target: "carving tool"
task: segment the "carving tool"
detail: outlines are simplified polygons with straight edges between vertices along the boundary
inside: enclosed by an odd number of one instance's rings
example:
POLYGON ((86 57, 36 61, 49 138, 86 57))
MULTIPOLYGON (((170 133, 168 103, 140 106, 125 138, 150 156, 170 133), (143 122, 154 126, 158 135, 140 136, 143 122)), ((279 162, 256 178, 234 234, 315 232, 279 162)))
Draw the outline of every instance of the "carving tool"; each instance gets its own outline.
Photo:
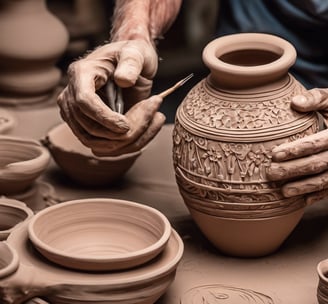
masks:
MULTIPOLYGON (((122 114, 124 110, 124 102, 123 100, 121 88, 116 85, 112 82, 111 82, 106 87, 107 91, 107 95, 109 100, 109 105, 112 110, 122 114)), ((186 77, 175 84, 173 86, 158 94, 160 96, 163 98, 167 97, 168 95, 172 93, 183 85, 194 76, 193 72, 186 77)))

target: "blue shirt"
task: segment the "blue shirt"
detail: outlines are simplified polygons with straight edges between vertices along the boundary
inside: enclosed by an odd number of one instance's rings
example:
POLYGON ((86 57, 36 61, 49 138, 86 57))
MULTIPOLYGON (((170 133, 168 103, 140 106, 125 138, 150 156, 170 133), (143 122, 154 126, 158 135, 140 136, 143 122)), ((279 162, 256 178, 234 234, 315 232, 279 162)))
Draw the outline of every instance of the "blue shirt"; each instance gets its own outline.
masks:
POLYGON ((295 65, 291 68, 291 73, 308 88, 319 87, 328 87, 328 0, 221 0, 218 21, 218 36, 242 32, 260 32, 272 34, 279 36, 287 40, 293 44, 297 51, 297 59, 295 65))

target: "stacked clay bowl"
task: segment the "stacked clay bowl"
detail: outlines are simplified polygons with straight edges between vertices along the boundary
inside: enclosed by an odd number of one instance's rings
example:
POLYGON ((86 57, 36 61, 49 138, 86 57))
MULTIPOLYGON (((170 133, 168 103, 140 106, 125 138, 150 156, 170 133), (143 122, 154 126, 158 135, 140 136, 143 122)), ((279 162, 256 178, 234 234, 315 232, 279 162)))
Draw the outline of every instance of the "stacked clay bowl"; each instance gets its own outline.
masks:
POLYGON ((50 303, 72 304, 77 303, 118 303, 125 304, 132 303, 152 304, 163 294, 174 280, 177 267, 183 253, 183 244, 181 239, 171 227, 166 217, 157 210, 147 206, 132 202, 114 199, 93 198, 70 201, 53 206, 43 210, 33 217, 30 222, 15 229, 10 235, 4 248, 0 248, 0 257, 3 250, 6 255, 1 267, 6 271, 6 276, 0 277, 0 286, 9 286, 2 298, 0 292, 0 302, 5 304, 9 303, 6 296, 11 295, 10 301, 21 301, 22 294, 10 290, 10 286, 24 290, 24 300, 39 296, 50 303), (19 268, 15 267, 10 259, 12 251, 18 253, 19 259, 19 268), (8 275, 8 268, 14 269, 8 275))
POLYGON ((319 280, 317 290, 317 299, 319 304, 328 304, 328 259, 327 259, 320 261, 317 267, 317 271, 319 278, 319 280))
POLYGON ((49 152, 38 142, 31 139, 1 135, 0 140, 0 195, 10 195, 22 193, 26 191, 31 187, 32 187, 35 181, 44 171, 48 165, 50 158, 49 152))
POLYGON ((101 157, 95 156, 89 148, 83 145, 71 131, 66 123, 62 123, 49 131, 44 141, 44 142, 58 166, 73 180, 80 184, 88 186, 104 186, 116 181, 123 176, 131 167, 139 156, 141 155, 142 151, 138 151, 110 157, 101 157))

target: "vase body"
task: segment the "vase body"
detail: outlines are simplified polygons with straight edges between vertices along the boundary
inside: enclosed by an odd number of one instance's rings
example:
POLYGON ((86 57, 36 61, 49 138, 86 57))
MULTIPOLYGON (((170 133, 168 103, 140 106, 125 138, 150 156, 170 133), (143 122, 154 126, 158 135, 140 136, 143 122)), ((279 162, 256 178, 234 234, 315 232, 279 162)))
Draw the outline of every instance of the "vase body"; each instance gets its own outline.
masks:
POLYGON ((292 45, 278 37, 265 34, 237 34, 216 39, 206 46, 203 53, 203 60, 210 70, 210 74, 192 89, 178 108, 173 135, 173 159, 177 182, 181 194, 193 218, 206 236, 216 247, 228 254, 242 256, 258 256, 270 253, 279 247, 301 218, 305 207, 304 197, 284 198, 281 191, 281 182, 272 182, 266 178, 266 168, 270 166, 272 147, 318 132, 318 121, 315 113, 299 113, 291 109, 290 104, 292 97, 305 91, 305 88, 287 71, 296 59, 296 53, 292 45))
POLYGON ((0 103, 11 105, 39 102, 49 97, 59 83, 61 75, 60 71, 55 65, 59 58, 67 47, 68 41, 68 33, 65 27, 60 20, 48 11, 44 0, 0 0, 0 35, 2 42, 0 46, 0 103))

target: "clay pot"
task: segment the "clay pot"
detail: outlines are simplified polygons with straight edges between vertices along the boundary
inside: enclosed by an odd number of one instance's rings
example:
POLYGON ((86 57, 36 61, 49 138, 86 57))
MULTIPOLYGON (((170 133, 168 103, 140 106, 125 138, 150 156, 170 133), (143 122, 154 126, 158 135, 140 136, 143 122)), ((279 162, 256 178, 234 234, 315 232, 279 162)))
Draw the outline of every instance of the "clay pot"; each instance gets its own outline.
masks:
POLYGON ((203 52, 203 59, 211 73, 191 90, 178 108, 173 135, 173 159, 177 182, 184 200, 198 226, 216 247, 228 254, 242 256, 260 256, 275 251, 287 237, 300 220, 306 205, 302 196, 287 200, 282 194, 281 189, 282 183, 269 181, 266 176, 266 169, 270 166, 272 148, 276 146, 317 132, 319 123, 315 113, 300 113, 291 109, 290 104, 292 97, 306 90, 288 71, 295 61, 296 53, 293 46, 281 38, 265 34, 246 34, 228 35, 213 41, 206 46, 203 52))
POLYGON ((0 139, 0 195, 10 195, 25 192, 42 173, 46 168, 50 160, 50 156, 47 150, 38 142, 33 140, 17 137, 2 135, 0 139))
POLYGON ((29 225, 29 237, 37 250, 45 257, 51 261, 63 266, 80 270, 103 271, 126 269, 146 263, 159 254, 165 247, 171 234, 171 225, 165 216, 154 208, 132 202, 120 200, 95 198, 70 201, 49 207, 39 212, 31 221, 29 225))
POLYGON ((29 208, 22 202, 15 200, 2 197, 0 199, 0 241, 5 240, 17 225, 22 223, 30 219, 33 215, 33 211, 29 208))
POLYGON ((2 42, 0 48, 0 103, 12 105, 21 104, 27 104, 46 100, 53 92, 60 80, 61 76, 61 72, 55 65, 59 58, 67 47, 68 41, 68 33, 61 21, 47 10, 46 4, 46 0, 0 0, 0 35, 2 42))
POLYGON ((317 265, 317 271, 319 278, 318 286, 317 291, 317 295, 318 303, 321 304, 328 304, 328 260, 326 259, 322 261, 317 265))
POLYGON ((43 142, 50 152, 53 158, 59 167, 73 180, 80 184, 88 186, 103 186, 108 185, 120 179, 131 167, 139 156, 141 155, 142 151, 124 154, 112 157, 99 157, 94 155, 90 149, 82 144, 71 131, 66 123, 62 123, 48 132, 47 136, 43 142))
POLYGON ((64 304, 99 303, 128 304, 132 303, 139 304, 153 304, 168 288, 174 279, 177 267, 183 253, 183 241, 173 229, 166 247, 158 257, 141 266, 122 271, 116 271, 96 273, 92 272, 83 272, 58 266, 43 258, 34 249, 28 239, 27 223, 14 230, 7 240, 8 246, 19 254, 19 266, 15 272, 5 278, 0 278, 0 300, 2 304, 22 303, 34 297, 40 297, 51 303, 64 304))

